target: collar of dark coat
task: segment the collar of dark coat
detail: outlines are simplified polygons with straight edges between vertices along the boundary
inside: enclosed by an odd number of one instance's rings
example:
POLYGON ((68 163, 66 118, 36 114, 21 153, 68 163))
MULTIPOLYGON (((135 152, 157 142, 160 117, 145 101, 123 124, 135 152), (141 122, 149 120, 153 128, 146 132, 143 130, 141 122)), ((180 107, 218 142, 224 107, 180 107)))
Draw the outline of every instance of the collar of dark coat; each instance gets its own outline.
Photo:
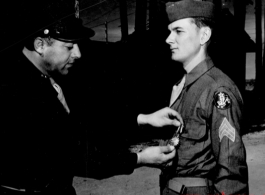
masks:
POLYGON ((201 62, 196 66, 195 67, 191 72, 186 75, 186 79, 184 87, 185 88, 192 84, 193 83, 197 80, 212 68, 214 67, 214 65, 211 58, 207 58, 201 62))
POLYGON ((41 94, 48 91, 55 96, 57 96, 57 93, 51 85, 49 77, 46 76, 39 70, 21 53, 17 59, 16 60, 14 69, 13 73, 12 80, 13 85, 18 86, 18 87, 22 85, 23 89, 27 89, 30 91, 41 94))

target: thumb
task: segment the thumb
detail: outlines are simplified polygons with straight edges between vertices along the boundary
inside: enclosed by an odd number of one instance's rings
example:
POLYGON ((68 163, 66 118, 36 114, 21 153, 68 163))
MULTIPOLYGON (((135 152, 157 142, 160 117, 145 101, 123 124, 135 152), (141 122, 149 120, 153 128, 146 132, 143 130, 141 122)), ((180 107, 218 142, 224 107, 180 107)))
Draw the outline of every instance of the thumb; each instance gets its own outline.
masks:
POLYGON ((181 125, 181 122, 176 119, 165 118, 165 120, 166 124, 171 125, 178 127, 181 125))
POLYGON ((168 146, 162 146, 160 147, 161 151, 161 153, 169 153, 173 151, 174 149, 175 151, 175 147, 170 145, 166 145, 168 146))
POLYGON ((181 125, 181 121, 180 123, 179 121, 174 119, 173 121, 172 119, 172 125, 176 126, 177 127, 181 125))
POLYGON ((173 151, 167 154, 164 154, 164 161, 168 161, 174 158, 176 154, 176 150, 174 149, 173 151))

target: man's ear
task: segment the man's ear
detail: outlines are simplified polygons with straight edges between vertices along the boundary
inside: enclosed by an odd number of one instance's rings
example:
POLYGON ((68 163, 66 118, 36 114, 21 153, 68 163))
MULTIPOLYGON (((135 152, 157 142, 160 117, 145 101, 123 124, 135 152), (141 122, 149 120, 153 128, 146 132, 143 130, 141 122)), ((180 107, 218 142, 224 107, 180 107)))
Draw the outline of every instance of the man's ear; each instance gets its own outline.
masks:
POLYGON ((45 47, 45 40, 40 37, 36 37, 38 38, 35 38, 34 43, 34 47, 35 51, 41 55, 42 55, 43 52, 45 47))
POLYGON ((203 45, 208 42, 211 36, 212 32, 212 30, 208 27, 202 27, 201 31, 202 29, 202 34, 200 42, 202 46, 203 45))

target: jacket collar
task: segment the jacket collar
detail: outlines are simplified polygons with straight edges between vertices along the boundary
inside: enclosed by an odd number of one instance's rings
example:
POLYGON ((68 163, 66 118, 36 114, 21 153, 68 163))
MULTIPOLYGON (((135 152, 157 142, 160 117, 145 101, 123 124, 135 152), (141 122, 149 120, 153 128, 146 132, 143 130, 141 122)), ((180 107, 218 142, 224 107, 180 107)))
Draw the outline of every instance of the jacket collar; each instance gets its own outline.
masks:
POLYGON ((24 64, 23 67, 19 67, 24 69, 19 71, 26 72, 27 72, 28 77, 32 77, 36 79, 37 78, 41 79, 42 80, 49 80, 49 77, 43 74, 37 67, 32 64, 33 63, 29 61, 26 56, 22 54, 20 60, 19 58, 20 62, 20 63, 24 64))
POLYGON ((21 84, 19 85, 29 86, 30 88, 34 88, 34 91, 37 92, 37 91, 41 93, 45 91, 45 90, 49 90, 52 95, 53 93, 56 97, 57 95, 57 93, 51 85, 49 77, 45 75, 28 60, 25 55, 21 53, 20 57, 17 60, 17 64, 16 68, 15 75, 14 75, 16 78, 14 82, 19 83, 21 84))
POLYGON ((201 62, 193 69, 186 75, 186 81, 184 87, 185 88, 193 83, 197 80, 212 68, 214 67, 214 65, 211 59, 212 58, 207 58, 201 62))

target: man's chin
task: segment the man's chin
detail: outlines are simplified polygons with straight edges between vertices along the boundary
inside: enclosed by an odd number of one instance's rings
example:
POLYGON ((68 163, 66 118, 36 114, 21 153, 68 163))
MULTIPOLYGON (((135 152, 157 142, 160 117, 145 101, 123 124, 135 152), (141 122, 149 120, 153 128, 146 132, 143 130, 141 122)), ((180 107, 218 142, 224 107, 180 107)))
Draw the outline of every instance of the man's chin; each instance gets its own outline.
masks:
POLYGON ((67 75, 69 73, 69 69, 71 69, 73 65, 72 64, 68 64, 60 71, 62 75, 67 75))
POLYGON ((61 71, 61 75, 68 75, 69 71, 68 69, 63 69, 65 70, 61 71))
POLYGON ((172 55, 171 59, 174 61, 178 61, 179 60, 176 56, 172 55))
POLYGON ((181 56, 172 55, 171 59, 175 61, 181 62, 182 60, 183 59, 179 57, 181 56))
POLYGON ((59 79, 61 77, 68 75, 69 71, 66 69, 62 69, 64 70, 57 71, 53 71, 51 75, 51 77, 59 79))

